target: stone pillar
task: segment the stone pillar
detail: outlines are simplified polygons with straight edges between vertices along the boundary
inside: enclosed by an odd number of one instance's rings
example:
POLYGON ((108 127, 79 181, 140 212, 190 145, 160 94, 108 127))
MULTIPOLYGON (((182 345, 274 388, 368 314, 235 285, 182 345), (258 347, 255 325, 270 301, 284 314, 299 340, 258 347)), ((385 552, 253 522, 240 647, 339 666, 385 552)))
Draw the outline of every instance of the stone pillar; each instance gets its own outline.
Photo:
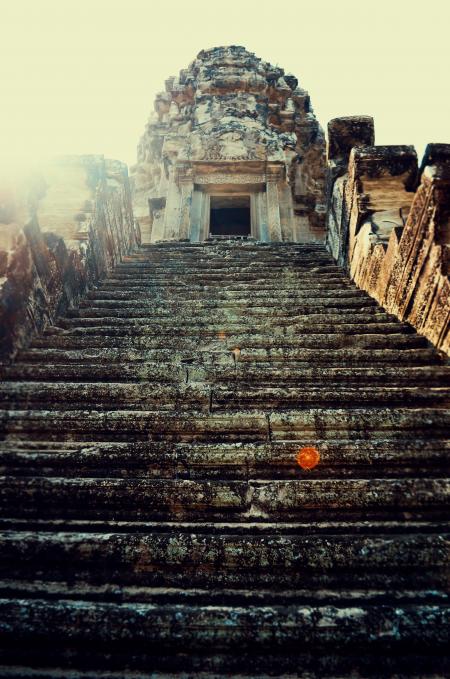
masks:
POLYGON ((181 192, 177 181, 178 177, 173 167, 170 170, 168 191, 164 219, 164 227, 163 231, 164 235, 164 240, 178 240, 180 237, 180 230, 181 198, 181 192))
POLYGON ((202 215, 202 192, 197 189, 193 190, 189 219, 190 217, 190 233, 189 237, 192 242, 199 242, 201 239, 202 215))
POLYGON ((266 186, 267 194, 268 235, 270 241, 281 241, 282 237, 279 205, 278 182, 283 169, 277 166, 267 168, 267 182, 266 186))
POLYGON ((180 168, 178 175, 178 181, 180 186, 181 194, 180 219, 179 230, 179 238, 183 240, 189 239, 191 235, 191 214, 194 188, 192 172, 192 168, 180 168))
POLYGON ((261 192, 255 193, 255 211, 256 215, 255 222, 256 222, 255 237, 262 242, 269 242, 269 238, 267 218, 267 202, 265 193, 261 192))
POLYGON ((282 239, 285 241, 291 241, 295 240, 294 231, 293 209, 292 204, 292 196, 290 188, 286 182, 282 182, 278 189, 280 200, 280 215, 282 239))

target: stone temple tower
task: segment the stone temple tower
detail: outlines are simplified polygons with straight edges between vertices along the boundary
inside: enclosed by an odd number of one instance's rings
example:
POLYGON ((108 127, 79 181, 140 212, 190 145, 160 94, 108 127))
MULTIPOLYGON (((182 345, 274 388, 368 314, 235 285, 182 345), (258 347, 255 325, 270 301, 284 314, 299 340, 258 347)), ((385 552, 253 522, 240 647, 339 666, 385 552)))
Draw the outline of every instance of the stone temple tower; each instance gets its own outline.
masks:
POLYGON ((165 82, 165 91, 158 94, 155 101, 155 111, 151 116, 138 146, 138 164, 134 167, 135 215, 140 224, 144 241, 180 240, 203 241, 210 237, 231 236, 251 237, 261 242, 323 240, 325 215, 324 201, 325 147, 324 134, 312 111, 308 93, 300 87, 295 77, 258 58, 243 47, 232 46, 203 50, 189 67, 165 82))

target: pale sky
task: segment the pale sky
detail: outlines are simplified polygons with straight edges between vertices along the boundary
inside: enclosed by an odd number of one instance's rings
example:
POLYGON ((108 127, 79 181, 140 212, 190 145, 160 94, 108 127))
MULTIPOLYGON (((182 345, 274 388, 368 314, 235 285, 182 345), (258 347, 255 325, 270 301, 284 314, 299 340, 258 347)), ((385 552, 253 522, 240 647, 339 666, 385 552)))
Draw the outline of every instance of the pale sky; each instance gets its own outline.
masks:
POLYGON ((155 93, 164 89, 164 80, 189 64, 201 49, 228 44, 243 45, 260 57, 297 75, 300 85, 309 91, 316 115, 324 128, 331 118, 342 115, 367 114, 375 117, 376 144, 415 144, 420 157, 427 142, 450 142, 450 0, 359 0, 220 0, 0 0, 2 36, 0 42, 0 165, 18 160, 33 163, 40 158, 57 154, 97 153, 134 164, 137 143, 153 105, 155 93))

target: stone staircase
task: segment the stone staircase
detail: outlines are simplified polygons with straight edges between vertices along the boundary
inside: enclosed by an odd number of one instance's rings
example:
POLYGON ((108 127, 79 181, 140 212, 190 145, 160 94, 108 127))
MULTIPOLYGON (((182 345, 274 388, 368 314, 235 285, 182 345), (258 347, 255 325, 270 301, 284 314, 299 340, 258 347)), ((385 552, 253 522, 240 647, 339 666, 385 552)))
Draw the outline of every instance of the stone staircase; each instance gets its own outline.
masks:
POLYGON ((446 515, 450 368, 426 340, 385 312, 368 295, 356 289, 321 245, 259 244, 252 242, 222 241, 199 244, 167 243, 144 247, 121 263, 99 289, 1 370, 1 443, 0 677, 85 678, 234 677, 429 677, 448 676, 448 552, 446 515), (309 472, 295 463, 298 449, 309 444, 320 450, 320 463, 309 472))

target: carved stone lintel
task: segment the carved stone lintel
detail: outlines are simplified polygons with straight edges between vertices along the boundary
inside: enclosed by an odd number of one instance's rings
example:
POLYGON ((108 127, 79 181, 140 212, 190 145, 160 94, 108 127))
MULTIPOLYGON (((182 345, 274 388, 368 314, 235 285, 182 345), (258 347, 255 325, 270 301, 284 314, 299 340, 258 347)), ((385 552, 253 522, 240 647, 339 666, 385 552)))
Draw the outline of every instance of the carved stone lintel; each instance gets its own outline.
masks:
POLYGON ((210 184, 260 184, 265 183, 267 177, 263 174, 219 174, 211 173, 213 174, 197 175, 195 177, 194 182, 201 185, 210 184))

